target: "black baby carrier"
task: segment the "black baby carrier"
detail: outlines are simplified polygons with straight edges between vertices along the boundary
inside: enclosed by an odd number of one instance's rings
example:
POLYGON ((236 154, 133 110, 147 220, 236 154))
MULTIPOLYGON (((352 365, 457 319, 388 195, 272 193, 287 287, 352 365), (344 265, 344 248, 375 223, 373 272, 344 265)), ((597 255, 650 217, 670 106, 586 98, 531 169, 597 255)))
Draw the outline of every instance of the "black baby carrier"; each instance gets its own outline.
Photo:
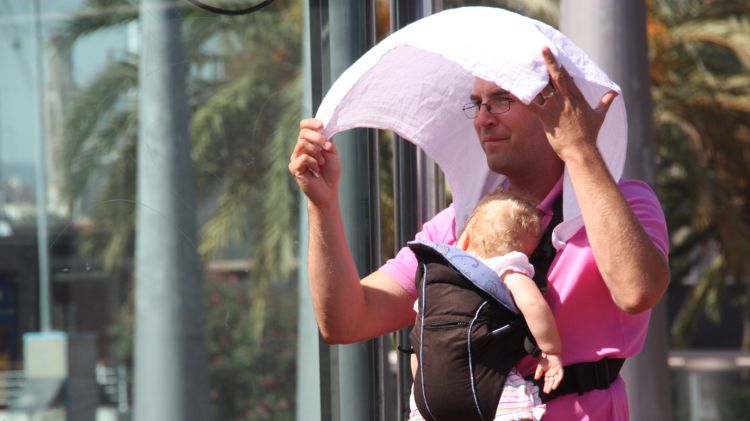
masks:
POLYGON ((418 258, 417 284, 418 290, 418 317, 410 337, 419 365, 414 381, 414 394, 418 410, 426 420, 448 421, 453 420, 489 420, 494 418, 507 374, 523 356, 536 351, 524 319, 516 308, 509 292, 496 273, 473 256, 459 249, 435 243, 414 241, 407 244, 418 258))
MULTIPOLYGON (((415 241, 407 244, 417 257, 418 317, 410 337, 413 350, 417 355, 419 365, 414 381, 414 396, 420 413, 427 421, 476 420, 490 420, 494 418, 507 374, 526 354, 538 355, 539 351, 522 316, 515 306, 509 292, 493 271, 474 257, 459 249, 435 243, 415 241)), ((560 385, 548 395, 539 390, 542 403, 569 393, 582 394, 595 389, 607 389, 617 377, 625 359, 605 357, 597 361, 583 362, 564 366, 565 374, 560 385)), ((562 220, 562 198, 558 197, 553 206, 553 217, 529 260, 535 269, 534 281, 543 292, 547 287, 547 274, 556 253, 550 242, 552 229, 562 220)))

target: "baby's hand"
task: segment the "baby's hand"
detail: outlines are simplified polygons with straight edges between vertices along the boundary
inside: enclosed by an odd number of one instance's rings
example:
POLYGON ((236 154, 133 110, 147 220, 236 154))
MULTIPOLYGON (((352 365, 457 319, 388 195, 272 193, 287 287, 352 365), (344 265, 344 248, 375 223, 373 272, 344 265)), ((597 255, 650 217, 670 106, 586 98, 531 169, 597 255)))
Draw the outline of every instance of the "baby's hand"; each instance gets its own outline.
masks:
POLYGON ((543 393, 548 394, 558 387, 563 377, 563 364, 559 354, 550 354, 542 352, 535 374, 535 379, 538 380, 544 375, 543 393))

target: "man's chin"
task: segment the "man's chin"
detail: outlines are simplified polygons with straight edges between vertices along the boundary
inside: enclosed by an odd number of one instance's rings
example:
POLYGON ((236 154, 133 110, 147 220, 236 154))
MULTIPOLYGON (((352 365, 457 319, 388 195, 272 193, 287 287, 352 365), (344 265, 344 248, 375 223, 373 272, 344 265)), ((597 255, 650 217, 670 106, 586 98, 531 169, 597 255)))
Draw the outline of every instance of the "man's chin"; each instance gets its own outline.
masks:
POLYGON ((501 174, 505 174, 506 173, 508 168, 507 167, 504 162, 499 162, 496 160, 492 160, 488 157, 486 161, 487 165, 491 171, 497 173, 501 174))

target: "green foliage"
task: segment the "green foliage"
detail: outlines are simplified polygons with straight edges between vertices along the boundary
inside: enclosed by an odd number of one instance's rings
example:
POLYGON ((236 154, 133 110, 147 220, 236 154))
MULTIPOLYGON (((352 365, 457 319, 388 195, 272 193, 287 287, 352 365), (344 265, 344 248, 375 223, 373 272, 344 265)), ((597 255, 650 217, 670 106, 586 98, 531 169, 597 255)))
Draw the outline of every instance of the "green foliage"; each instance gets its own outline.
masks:
MULTIPOLYGON (((213 419, 230 421, 271 420, 292 420, 294 413, 296 344, 297 296, 296 284, 288 282, 281 286, 271 286, 261 298, 254 295, 251 280, 247 278, 248 272, 218 272, 206 274, 203 287, 206 345, 213 419), (253 331, 253 308, 258 298, 268 303, 268 323, 263 338, 259 339, 253 331)), ((115 356, 121 361, 131 362, 133 349, 133 294, 123 306, 109 330, 112 339, 115 356)))
MULTIPOLYGON (((679 1, 650 1, 648 30, 652 59, 651 69, 654 103, 654 116, 659 163, 657 187, 670 227, 672 248, 670 257, 673 285, 678 286, 690 279, 694 286, 672 325, 673 346, 688 346, 701 317, 705 316, 717 323, 721 321, 720 304, 730 299, 724 293, 727 282, 739 282, 750 287, 750 223, 750 73, 750 5, 726 1, 711 2, 679 1)), ((746 334, 741 341, 745 350, 750 349, 750 338, 746 334)), ((734 306, 748 306, 745 301, 735 301, 734 306)), ((750 320, 744 320, 746 326, 750 325, 750 320)))
POLYGON ((75 13, 73 18, 69 20, 59 32, 57 38, 62 46, 70 48, 80 38, 103 29, 107 29, 119 26, 135 20, 138 16, 138 0, 86 0, 82 8, 75 13))
POLYGON ((207 349, 209 356, 210 394, 214 410, 214 420, 292 420, 294 412, 295 378, 297 297, 296 287, 271 288, 262 299, 268 301, 269 309, 267 330, 262 340, 258 340, 251 328, 253 299, 257 298, 251 294, 252 289, 247 279, 241 279, 235 274, 210 276, 205 285, 207 349))
MULTIPOLYGON (((211 275, 204 286, 207 292, 206 312, 212 398, 217 419, 236 420, 291 419, 293 414, 296 296, 288 281, 296 266, 297 189, 287 171, 288 157, 296 140, 296 128, 301 112, 302 90, 300 73, 302 28, 300 3, 292 0, 277 0, 272 6, 251 15, 231 17, 209 14, 182 1, 178 10, 183 19, 183 39, 188 70, 187 79, 191 150, 200 208, 201 239, 199 250, 205 268, 215 259, 242 259, 251 264, 241 280, 219 274, 211 275)), ((62 162, 65 172, 64 195, 71 208, 78 207, 89 222, 77 251, 91 260, 101 259, 109 272, 131 272, 135 226, 136 161, 138 142, 138 56, 125 56, 113 60, 76 93, 66 115, 62 162)), ((89 0, 55 37, 63 47, 72 48, 76 42, 94 34, 137 20, 140 2, 133 0, 89 0)), ((123 361, 131 361, 132 349, 133 295, 122 306, 109 330, 114 354, 123 361)), ((132 290, 131 274, 122 289, 132 290)))

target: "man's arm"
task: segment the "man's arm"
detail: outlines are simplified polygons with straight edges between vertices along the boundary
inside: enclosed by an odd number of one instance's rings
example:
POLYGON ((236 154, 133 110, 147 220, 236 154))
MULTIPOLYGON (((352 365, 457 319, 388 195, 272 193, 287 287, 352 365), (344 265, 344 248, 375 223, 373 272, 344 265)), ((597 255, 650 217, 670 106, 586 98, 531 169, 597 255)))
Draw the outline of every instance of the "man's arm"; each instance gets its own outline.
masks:
POLYGON ((565 69, 559 66, 550 50, 545 48, 543 54, 555 92, 543 105, 533 104, 529 105, 541 119, 553 148, 565 164, 579 203, 584 224, 596 263, 618 307, 629 313, 638 313, 652 308, 659 300, 665 291, 669 281, 669 270, 666 258, 654 244, 632 211, 609 172, 596 144, 597 136, 609 107, 616 97, 614 92, 605 93, 596 109, 591 108, 565 69))
POLYGON ((594 258, 616 304, 623 310, 629 313, 639 313, 655 306, 667 288, 670 275, 666 258, 653 242, 631 210, 626 200, 608 171, 597 149, 593 148, 570 157, 566 163, 579 204, 585 227, 594 258))
POLYGON ((334 144, 323 137, 321 121, 307 118, 300 123, 300 132, 297 143, 290 159, 289 170, 308 199, 309 231, 308 260, 308 272, 314 309, 322 337, 329 343, 350 343, 367 339, 404 327, 414 322, 415 317, 412 307, 413 299, 385 272, 377 271, 360 281, 353 259, 347 246, 338 198, 338 185, 340 177, 340 160, 334 144))

